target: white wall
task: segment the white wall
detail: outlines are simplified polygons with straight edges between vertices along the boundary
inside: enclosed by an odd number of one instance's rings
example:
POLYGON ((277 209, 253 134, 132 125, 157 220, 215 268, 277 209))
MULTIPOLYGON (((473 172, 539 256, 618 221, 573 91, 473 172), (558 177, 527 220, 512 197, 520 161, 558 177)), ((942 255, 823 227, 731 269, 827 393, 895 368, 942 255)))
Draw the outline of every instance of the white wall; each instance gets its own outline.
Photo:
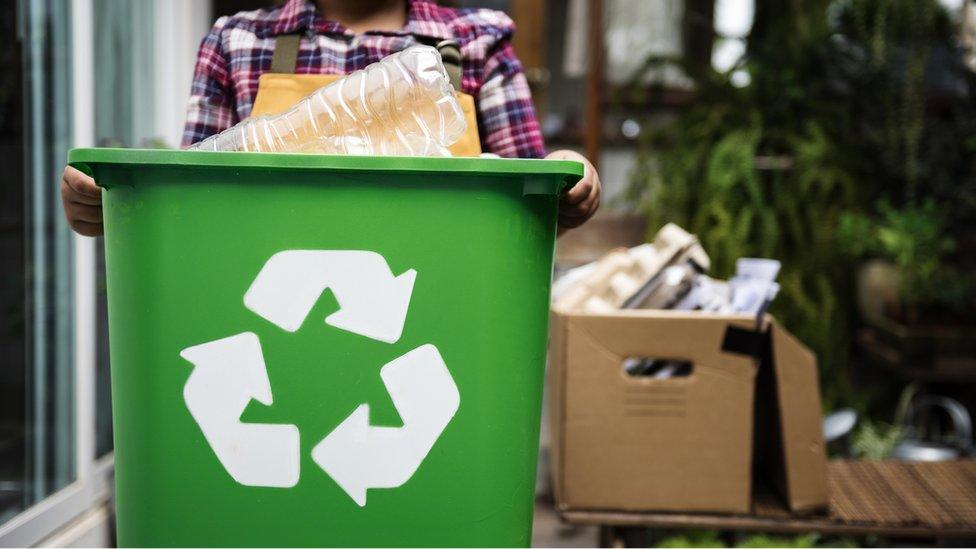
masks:
POLYGON ((197 51, 201 41, 212 25, 212 19, 210 2, 199 0, 156 0, 154 4, 155 22, 154 30, 155 108, 155 133, 170 147, 178 147, 181 140, 197 51))

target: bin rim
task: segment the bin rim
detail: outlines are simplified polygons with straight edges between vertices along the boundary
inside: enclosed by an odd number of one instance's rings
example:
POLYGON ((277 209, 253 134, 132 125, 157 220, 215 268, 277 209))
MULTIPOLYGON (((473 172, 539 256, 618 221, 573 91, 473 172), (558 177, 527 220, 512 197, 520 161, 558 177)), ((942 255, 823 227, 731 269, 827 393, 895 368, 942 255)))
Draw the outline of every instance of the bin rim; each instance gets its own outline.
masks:
POLYGON ((94 164, 137 167, 150 165, 187 167, 258 168, 293 170, 320 170, 344 173, 369 172, 416 174, 452 173, 462 175, 494 175, 524 177, 557 177, 562 181, 558 192, 569 189, 582 178, 584 171, 583 163, 567 160, 521 159, 466 157, 355 156, 351 155, 196 151, 165 149, 93 148, 75 148, 68 152, 68 164, 92 176, 94 164))

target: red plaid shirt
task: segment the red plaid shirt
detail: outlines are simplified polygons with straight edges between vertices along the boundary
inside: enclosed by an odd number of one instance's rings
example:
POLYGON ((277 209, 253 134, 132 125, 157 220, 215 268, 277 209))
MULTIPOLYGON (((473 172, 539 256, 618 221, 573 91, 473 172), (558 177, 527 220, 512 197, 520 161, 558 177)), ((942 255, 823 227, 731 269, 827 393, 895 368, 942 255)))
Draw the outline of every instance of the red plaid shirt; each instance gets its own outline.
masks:
POLYGON ((184 147, 224 130, 249 116, 257 93, 259 76, 270 69, 276 36, 303 31, 296 67, 296 74, 348 74, 418 42, 416 36, 428 37, 436 40, 453 39, 459 42, 462 56, 462 90, 476 98, 478 123, 483 150, 507 157, 539 158, 545 156, 545 148, 535 115, 528 85, 510 42, 514 29, 512 19, 500 12, 483 9, 452 9, 439 6, 427 0, 409 0, 407 23, 402 30, 394 32, 372 31, 357 35, 338 23, 324 19, 317 11, 313 2, 306 0, 290 0, 281 7, 240 13, 219 18, 201 44, 196 65, 183 140, 184 147))

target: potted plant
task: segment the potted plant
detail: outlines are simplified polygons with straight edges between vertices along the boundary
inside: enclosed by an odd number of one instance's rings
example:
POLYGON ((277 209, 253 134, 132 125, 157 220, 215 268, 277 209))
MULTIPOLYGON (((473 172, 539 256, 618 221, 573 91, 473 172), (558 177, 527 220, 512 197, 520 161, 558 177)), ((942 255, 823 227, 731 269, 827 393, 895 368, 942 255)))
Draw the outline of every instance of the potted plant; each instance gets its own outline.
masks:
POLYGON ((971 274, 961 270, 954 258, 956 240, 947 232, 941 210, 933 199, 928 199, 920 205, 909 204, 899 209, 886 202, 879 202, 876 215, 846 214, 840 221, 841 246, 853 257, 870 260, 859 268, 857 288, 861 315, 866 325, 858 334, 858 344, 871 356, 911 376, 933 379, 946 378, 976 378, 976 323, 972 314, 976 309, 976 284, 971 274))
POLYGON ((823 0, 799 3, 757 0, 755 21, 743 59, 728 74, 694 67, 685 71, 694 79, 696 101, 667 124, 647 124, 632 181, 632 199, 645 206, 649 232, 670 220, 697 234, 712 257, 717 276, 728 275, 736 257, 755 254, 783 261, 782 292, 771 310, 816 352, 822 368, 827 405, 854 400, 847 380, 856 309, 855 272, 889 273, 867 292, 887 293, 885 312, 870 321, 876 328, 886 322, 885 334, 902 334, 894 326, 912 326, 913 333, 934 322, 965 339, 965 306, 972 305, 965 274, 975 272, 969 235, 976 226, 976 78, 965 65, 955 20, 936 0, 823 0), (730 77, 745 72, 747 81, 730 77))
POLYGON ((976 215, 976 79, 965 63, 965 51, 959 47, 957 21, 934 0, 849 0, 835 3, 830 11, 832 24, 830 82, 848 116, 842 118, 841 146, 852 153, 847 167, 861 185, 859 202, 839 220, 839 244, 851 259, 859 261, 856 297, 865 327, 857 332, 858 345, 871 357, 912 379, 976 379, 976 334, 970 319, 975 311, 973 275, 976 271, 970 241, 976 215))

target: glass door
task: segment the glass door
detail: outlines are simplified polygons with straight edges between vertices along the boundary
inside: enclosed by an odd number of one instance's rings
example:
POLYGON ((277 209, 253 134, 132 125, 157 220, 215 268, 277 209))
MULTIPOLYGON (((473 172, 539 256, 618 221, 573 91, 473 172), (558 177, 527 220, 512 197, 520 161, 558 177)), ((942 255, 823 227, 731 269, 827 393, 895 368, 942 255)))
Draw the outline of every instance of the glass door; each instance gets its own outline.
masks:
POLYGON ((70 37, 70 12, 68 0, 22 0, 0 4, 0 165, 4 171, 4 198, 0 212, 0 268, 4 282, 0 300, 4 322, 0 336, 0 525, 75 479, 74 449, 72 239, 61 210, 58 182, 70 141, 70 37))

